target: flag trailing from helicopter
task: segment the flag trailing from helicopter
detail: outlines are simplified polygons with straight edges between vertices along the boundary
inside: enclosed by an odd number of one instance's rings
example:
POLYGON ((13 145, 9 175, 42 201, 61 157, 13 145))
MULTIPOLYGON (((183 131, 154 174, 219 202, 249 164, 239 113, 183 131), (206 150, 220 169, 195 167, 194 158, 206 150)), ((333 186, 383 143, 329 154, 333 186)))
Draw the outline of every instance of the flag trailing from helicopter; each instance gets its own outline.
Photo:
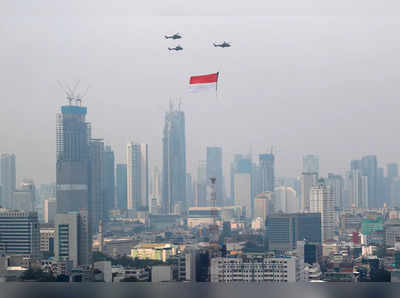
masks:
POLYGON ((205 75, 191 76, 190 79, 189 83, 190 91, 193 92, 199 92, 207 90, 214 89, 217 91, 217 86, 218 82, 219 72, 215 73, 205 75))

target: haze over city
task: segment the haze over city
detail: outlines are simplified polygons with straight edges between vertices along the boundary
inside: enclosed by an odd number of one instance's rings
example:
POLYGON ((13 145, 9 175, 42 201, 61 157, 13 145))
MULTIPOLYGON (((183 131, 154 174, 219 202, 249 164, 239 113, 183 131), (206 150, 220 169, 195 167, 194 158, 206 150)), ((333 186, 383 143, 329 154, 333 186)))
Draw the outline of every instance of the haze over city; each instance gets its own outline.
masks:
POLYGON ((400 140, 392 136, 398 121, 397 101, 398 57, 399 41, 393 37, 399 29, 399 22, 396 18, 304 17, 132 17, 125 16, 102 17, 101 13, 85 16, 85 9, 75 15, 69 10, 51 15, 55 7, 50 7, 48 11, 43 7, 40 17, 28 9, 21 9, 3 18, 1 30, 2 40, 2 101, 0 134, 3 140, 0 144, 0 152, 11 152, 17 155, 18 178, 32 177, 37 184, 55 181, 55 115, 66 101, 65 95, 57 84, 58 80, 70 84, 80 80, 82 89, 91 86, 87 96, 82 100, 88 108, 88 120, 93 123, 93 136, 102 138, 114 148, 117 162, 125 162, 126 144, 130 141, 149 143, 151 165, 161 166, 163 121, 170 100, 180 98, 186 119, 187 157, 188 172, 195 173, 199 160, 205 160, 206 146, 219 146, 223 147, 224 175, 228 175, 230 163, 234 154, 252 152, 254 156, 267 151, 273 146, 276 157, 276 175, 296 177, 301 171, 301 159, 304 154, 312 153, 320 155, 321 173, 334 172, 343 174, 351 159, 370 154, 377 155, 379 163, 397 162, 400 140), (189 76, 217 71, 221 73, 217 98, 214 93, 193 95, 187 92, 189 76), (175 43, 163 39, 163 35, 170 32, 184 32, 184 40, 175 43), (234 46, 227 50, 212 47, 212 41, 231 41, 234 46), (168 52, 166 47, 181 43, 185 50, 178 53, 168 52))

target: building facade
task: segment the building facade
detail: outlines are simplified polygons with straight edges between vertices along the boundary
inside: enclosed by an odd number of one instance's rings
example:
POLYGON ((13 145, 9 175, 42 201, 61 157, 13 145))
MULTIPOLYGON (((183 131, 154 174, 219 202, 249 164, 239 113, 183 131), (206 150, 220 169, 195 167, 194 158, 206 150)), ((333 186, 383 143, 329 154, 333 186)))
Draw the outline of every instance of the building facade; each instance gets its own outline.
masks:
POLYGON ((148 144, 141 144, 130 142, 127 147, 127 209, 131 210, 138 211, 148 210, 149 202, 148 194, 149 192, 149 185, 148 181, 149 177, 148 168, 148 144))
POLYGON ((224 206, 223 193, 223 168, 222 147, 207 147, 206 171, 207 175, 207 182, 210 181, 210 178, 216 178, 216 206, 224 206))
POLYGON ((1 200, 0 202, 0 206, 4 208, 12 208, 13 193, 16 188, 16 157, 14 154, 10 154, 2 153, 0 156, 0 181, 1 191, 0 196, 1 200))
POLYGON ((117 164, 116 169, 116 194, 117 198, 116 202, 117 206, 116 207, 121 210, 126 210, 127 208, 127 165, 125 164, 117 164))
POLYGON ((115 191, 115 159, 114 152, 110 146, 105 146, 104 153, 104 192, 104 214, 103 216, 104 220, 108 220, 108 215, 110 211, 116 208, 115 191))
POLYGON ((185 126, 185 121, 184 112, 179 110, 179 106, 176 110, 171 104, 169 111, 165 114, 165 122, 163 134, 163 158, 162 181, 162 210, 164 214, 183 214, 186 209, 186 182, 186 149, 185 126))

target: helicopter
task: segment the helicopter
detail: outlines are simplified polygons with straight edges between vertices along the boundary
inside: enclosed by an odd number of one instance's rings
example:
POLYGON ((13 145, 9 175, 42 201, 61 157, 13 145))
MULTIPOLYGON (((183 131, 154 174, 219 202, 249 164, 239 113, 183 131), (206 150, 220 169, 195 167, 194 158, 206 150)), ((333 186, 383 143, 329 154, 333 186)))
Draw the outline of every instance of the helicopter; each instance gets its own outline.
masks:
POLYGON ((214 47, 219 47, 223 48, 227 47, 231 47, 231 44, 225 41, 224 42, 219 44, 217 43, 213 43, 214 47))
POLYGON ((172 35, 167 36, 169 35, 165 35, 165 39, 174 39, 172 40, 180 39, 182 38, 182 34, 178 33, 176 33, 172 35))
POLYGON ((172 50, 179 51, 183 50, 183 48, 179 45, 175 46, 177 47, 172 48, 168 48, 169 51, 174 51, 172 50))

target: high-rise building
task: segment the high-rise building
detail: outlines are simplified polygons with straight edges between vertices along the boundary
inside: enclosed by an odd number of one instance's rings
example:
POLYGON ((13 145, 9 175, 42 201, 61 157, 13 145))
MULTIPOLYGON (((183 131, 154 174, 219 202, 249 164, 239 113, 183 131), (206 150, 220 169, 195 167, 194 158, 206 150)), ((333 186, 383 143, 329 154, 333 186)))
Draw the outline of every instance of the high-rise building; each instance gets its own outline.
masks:
POLYGON ((12 206, 11 206, 13 209, 22 211, 27 212, 31 212, 35 211, 35 207, 36 189, 33 181, 32 180, 24 179, 21 184, 19 189, 15 190, 13 194, 12 206))
POLYGON ((57 141, 56 146, 57 151, 56 178, 57 213, 66 213, 72 211, 78 211, 82 209, 89 210, 89 196, 88 192, 89 178, 89 148, 90 124, 86 122, 85 117, 87 113, 87 108, 82 106, 72 105, 62 106, 61 113, 57 115, 57 133, 56 137, 57 141))
POLYGON ((310 210, 310 204, 311 188, 317 183, 318 179, 318 174, 315 172, 303 172, 300 178, 301 190, 301 209, 304 213, 310 210))
POLYGON ((362 157, 361 162, 361 174, 367 177, 368 183, 368 208, 378 208, 383 206, 383 203, 378 201, 378 174, 377 159, 375 155, 368 156, 362 157))
POLYGON ((48 199, 44 200, 43 204, 44 204, 43 210, 44 222, 47 223, 52 224, 52 226, 55 222, 56 209, 57 207, 55 198, 51 199, 48 199))
POLYGON ((37 214, 36 212, 26 212, 2 208, 0 210, 0 255, 4 254, 7 255, 20 255, 36 259, 40 257, 40 227, 37 214))
POLYGON ((207 147, 207 162, 206 166, 207 176, 207 181, 210 181, 210 178, 216 178, 216 206, 224 206, 223 197, 223 172, 222 147, 207 147))
POLYGON ((208 200, 207 195, 207 184, 208 186, 207 177, 207 165, 206 161, 199 161, 199 164, 197 170, 197 177, 195 189, 195 206, 198 207, 206 207, 210 206, 210 202, 206 201, 208 200))
POLYGON ((362 176, 360 170, 355 168, 353 168, 350 173, 350 191, 351 207, 365 209, 369 208, 368 207, 368 179, 366 176, 362 176))
POLYGON ((275 210, 274 205, 274 193, 272 192, 265 192, 259 194, 255 197, 254 206, 254 218, 260 218, 262 219, 263 225, 265 225, 265 221, 268 215, 272 214, 275 210))
POLYGON ((310 211, 316 213, 321 213, 321 218, 322 240, 323 241, 331 240, 335 238, 336 225, 335 200, 335 195, 331 186, 326 184, 324 180, 321 179, 317 185, 312 187, 311 192, 310 207, 310 211))
POLYGON ((259 165, 261 188, 261 192, 273 192, 274 190, 275 183, 274 168, 274 161, 275 159, 273 154, 272 153, 270 154, 260 154, 259 157, 259 165))
POLYGON ((162 186, 162 209, 164 214, 183 214, 186 208, 186 193, 186 152, 185 129, 185 121, 184 112, 180 111, 179 106, 176 110, 171 104, 169 111, 165 114, 165 122, 163 134, 163 153, 162 186))
POLYGON ((111 210, 116 208, 115 191, 115 157, 113 152, 111 146, 105 146, 104 155, 104 219, 107 219, 110 211, 111 210))
POLYGON ((344 191, 344 180, 342 176, 333 174, 332 173, 328 173, 328 177, 326 181, 328 185, 330 185, 335 195, 335 207, 339 209, 343 209, 344 207, 344 199, 343 195, 344 191))
POLYGON ((87 242, 91 240, 86 238, 88 234, 87 217, 87 212, 77 213, 79 212, 71 212, 69 213, 57 214, 55 220, 56 224, 55 254, 56 259, 60 261, 71 261, 74 266, 90 264, 90 253, 87 242))
POLYGON ((186 178, 186 196, 187 206, 190 207, 195 207, 195 199, 194 186, 192 176, 190 173, 187 173, 186 178))
POLYGON ((275 207, 275 212, 292 213, 296 213, 300 211, 300 202, 296 192, 292 187, 282 186, 276 188, 274 193, 275 201, 274 205, 275 207))
POLYGON ((124 210, 128 209, 127 208, 127 165, 125 164, 117 164, 116 169, 116 185, 117 205, 117 209, 124 210))
POLYGON ((277 213, 268 216, 266 222, 266 236, 269 250, 284 251, 292 250, 296 248, 297 242, 305 240, 314 243, 321 243, 321 213, 293 213, 291 214, 277 213))
POLYGON ((252 203, 251 180, 251 174, 249 173, 244 173, 238 172, 234 174, 234 190, 235 204, 241 206, 245 211, 246 217, 250 218, 251 216, 252 218, 252 203))
POLYGON ((149 185, 148 180, 149 176, 148 169, 148 144, 141 144, 130 142, 127 147, 127 209, 131 210, 138 211, 148 210, 149 202, 148 194, 149 192, 149 185))
POLYGON ((97 232, 100 221, 104 219, 104 155, 104 141, 101 139, 90 139, 89 142, 89 205, 90 229, 93 233, 97 232))
POLYGON ((303 156, 303 172, 306 173, 317 173, 318 176, 319 174, 319 157, 316 155, 311 154, 303 156))
POLYGON ((398 165, 397 163, 390 163, 388 164, 387 165, 387 177, 391 179, 399 176, 398 165))
POLYGON ((2 153, 0 156, 0 183, 2 192, 0 196, 1 200, 0 205, 5 208, 12 208, 12 204, 13 194, 16 188, 16 158, 14 154, 10 154, 2 153))

